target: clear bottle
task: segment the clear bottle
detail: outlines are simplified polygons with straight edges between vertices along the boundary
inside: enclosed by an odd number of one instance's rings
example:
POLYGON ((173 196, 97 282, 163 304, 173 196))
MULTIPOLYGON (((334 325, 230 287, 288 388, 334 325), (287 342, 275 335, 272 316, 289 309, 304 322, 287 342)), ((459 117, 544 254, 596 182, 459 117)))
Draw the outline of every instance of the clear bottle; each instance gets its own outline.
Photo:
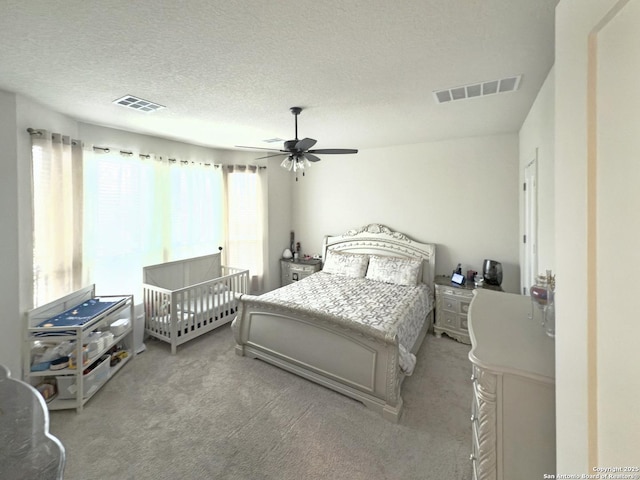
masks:
POLYGON ((546 307, 548 299, 548 286, 547 277, 544 275, 538 275, 537 278, 536 283, 530 287, 530 294, 532 305, 531 319, 538 318, 543 326, 545 320, 544 309, 546 307), (536 315, 536 311, 540 311, 540 315, 536 315))
POLYGON ((550 289, 548 293, 548 300, 547 305, 544 310, 544 315, 545 319, 543 324, 545 332, 550 338, 555 338, 555 302, 556 300, 554 291, 550 289))

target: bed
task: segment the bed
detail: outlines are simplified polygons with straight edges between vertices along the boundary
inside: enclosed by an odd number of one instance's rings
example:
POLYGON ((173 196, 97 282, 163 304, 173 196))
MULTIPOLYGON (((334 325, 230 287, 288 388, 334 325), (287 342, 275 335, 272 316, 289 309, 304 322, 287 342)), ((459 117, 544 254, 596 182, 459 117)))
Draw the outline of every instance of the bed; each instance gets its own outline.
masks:
POLYGON ((435 255, 435 245, 416 242, 405 235, 378 224, 371 224, 337 236, 325 237, 323 249, 324 266, 322 270, 302 280, 259 296, 241 295, 237 316, 232 325, 237 354, 260 359, 358 400, 391 421, 397 422, 402 412, 401 386, 405 377, 411 374, 415 361, 415 355, 433 322, 435 255), (382 319, 374 313, 378 311, 383 312, 382 319), (405 319, 410 317, 410 324, 408 328, 405 319))
POLYGON ((220 253, 142 267, 143 268, 143 297, 145 324, 145 334, 171 344, 171 353, 175 355, 178 346, 225 324, 233 320, 237 311, 239 296, 248 291, 249 271, 241 269, 221 266, 220 253))

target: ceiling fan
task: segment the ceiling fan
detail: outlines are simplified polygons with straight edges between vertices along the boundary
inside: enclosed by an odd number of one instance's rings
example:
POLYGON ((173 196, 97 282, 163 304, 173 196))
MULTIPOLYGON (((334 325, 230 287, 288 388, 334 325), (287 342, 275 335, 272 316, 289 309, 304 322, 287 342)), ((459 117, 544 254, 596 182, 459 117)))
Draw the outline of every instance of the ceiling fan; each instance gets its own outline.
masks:
POLYGON ((280 156, 286 156, 280 165, 287 170, 296 172, 296 182, 297 180, 297 172, 301 170, 304 177, 304 170, 310 166, 310 162, 317 162, 321 160, 316 154, 354 154, 359 151, 356 149, 316 149, 310 150, 317 142, 315 139, 309 138, 298 139, 298 133, 297 116, 302 112, 302 107, 291 107, 290 110, 295 117, 295 139, 284 141, 284 149, 276 149, 259 147, 235 146, 239 148, 248 148, 280 152, 257 158, 262 159, 280 156))

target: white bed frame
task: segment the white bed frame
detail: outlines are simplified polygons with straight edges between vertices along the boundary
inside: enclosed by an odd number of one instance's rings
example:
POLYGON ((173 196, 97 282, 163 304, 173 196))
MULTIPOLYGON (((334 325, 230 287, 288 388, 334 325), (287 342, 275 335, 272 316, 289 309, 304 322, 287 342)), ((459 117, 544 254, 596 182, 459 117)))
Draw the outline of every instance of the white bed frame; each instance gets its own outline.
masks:
POLYGON ((145 334, 171 344, 171 353, 175 354, 178 346, 227 323, 235 319, 239 295, 248 292, 249 270, 221 266, 220 253, 143 267, 143 300, 145 315, 145 334))
MULTIPOLYGON (((403 403, 400 390, 404 376, 399 367, 398 338, 386 340, 332 323, 330 316, 309 313, 303 309, 276 306, 263 301, 258 296, 242 295, 237 317, 232 326, 237 344, 236 354, 260 359, 306 378, 362 402, 368 407, 382 414, 384 418, 397 422, 401 414, 403 403)), ((435 245, 415 242, 405 235, 378 224, 371 224, 342 235, 324 237, 324 259, 328 250, 402 257, 423 258, 422 280, 433 288, 435 271, 435 245)), ((423 330, 410 351, 416 353, 433 322, 433 310, 428 315, 423 330)))

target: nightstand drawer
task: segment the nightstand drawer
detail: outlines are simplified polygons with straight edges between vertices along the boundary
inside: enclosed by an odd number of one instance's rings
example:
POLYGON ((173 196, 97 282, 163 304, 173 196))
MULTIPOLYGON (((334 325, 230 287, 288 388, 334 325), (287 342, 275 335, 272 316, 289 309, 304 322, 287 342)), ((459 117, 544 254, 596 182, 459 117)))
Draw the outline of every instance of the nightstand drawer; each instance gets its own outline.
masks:
POLYGON ((452 312, 454 313, 458 313, 459 311, 460 306, 460 302, 456 299, 446 295, 442 297, 442 307, 444 311, 452 312))
POLYGON ((319 260, 306 262, 305 263, 286 260, 281 260, 281 282, 282 286, 301 280, 311 275, 316 272, 321 270, 321 264, 319 260))
POLYGON ((459 305, 459 309, 460 307, 459 313, 466 315, 468 314, 468 312, 470 305, 470 301, 468 300, 460 300, 459 305))
POLYGON ((440 326, 444 328, 458 329, 459 327, 458 315, 452 312, 447 311, 443 311, 441 318, 440 326))
POLYGON ((464 331, 467 332, 468 332, 468 318, 465 316, 460 316, 459 319, 459 328, 464 331))
POLYGON ((317 269, 315 265, 292 264, 291 264, 289 268, 291 273, 297 272, 298 273, 304 273, 309 274, 314 273, 317 269))

